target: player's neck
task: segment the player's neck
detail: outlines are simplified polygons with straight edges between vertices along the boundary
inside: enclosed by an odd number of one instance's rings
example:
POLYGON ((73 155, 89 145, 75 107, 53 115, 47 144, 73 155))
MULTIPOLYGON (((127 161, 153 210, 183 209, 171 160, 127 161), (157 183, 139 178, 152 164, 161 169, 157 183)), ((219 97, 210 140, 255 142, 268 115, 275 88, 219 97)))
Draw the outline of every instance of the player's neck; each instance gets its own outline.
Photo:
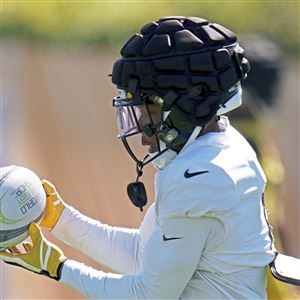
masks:
POLYGON ((217 116, 212 119, 212 120, 208 122, 206 126, 202 132, 201 135, 211 132, 222 132, 226 130, 226 125, 222 122, 221 122, 219 117, 217 116))

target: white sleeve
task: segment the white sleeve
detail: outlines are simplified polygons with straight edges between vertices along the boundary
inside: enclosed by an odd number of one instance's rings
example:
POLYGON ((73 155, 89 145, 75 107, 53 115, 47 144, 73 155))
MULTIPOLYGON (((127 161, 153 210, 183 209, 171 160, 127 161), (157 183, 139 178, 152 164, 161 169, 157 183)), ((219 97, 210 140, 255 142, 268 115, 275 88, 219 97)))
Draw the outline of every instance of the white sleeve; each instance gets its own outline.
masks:
POLYGON ((130 229, 110 226, 85 216, 70 206, 66 207, 52 232, 57 238, 78 249, 97 262, 107 266, 116 271, 125 274, 135 274, 140 268, 140 263, 141 253, 147 240, 153 229, 155 222, 154 203, 148 210, 141 225, 140 229, 130 229))
POLYGON ((64 209, 64 210, 58 222, 51 232, 55 235, 55 237, 80 250, 85 254, 97 262, 107 266, 116 271, 127 274, 135 274, 139 266, 138 256, 140 235, 138 229, 130 229, 110 226, 85 216, 73 208, 69 206, 64 209))
POLYGON ((102 272, 88 267, 83 264, 70 260, 66 261, 63 267, 60 281, 64 284, 80 292, 90 299, 111 299, 115 298, 124 299, 137 299, 144 298, 148 299, 159 298, 170 298, 174 299, 179 297, 192 277, 198 265, 204 246, 210 235, 219 224, 217 220, 204 217, 199 218, 178 218, 161 220, 160 225, 154 230, 146 244, 143 255, 141 272, 136 275, 120 275, 102 272))

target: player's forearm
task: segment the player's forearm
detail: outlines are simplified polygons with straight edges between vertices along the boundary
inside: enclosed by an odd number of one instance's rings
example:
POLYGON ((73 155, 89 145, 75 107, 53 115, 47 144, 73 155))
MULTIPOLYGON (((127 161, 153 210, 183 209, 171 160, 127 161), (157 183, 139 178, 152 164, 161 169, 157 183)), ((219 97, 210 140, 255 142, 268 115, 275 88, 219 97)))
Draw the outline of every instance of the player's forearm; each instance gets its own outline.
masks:
POLYGON ((162 227, 156 227, 145 246, 143 255, 141 272, 135 275, 124 275, 108 274, 88 267, 83 264, 70 260, 66 261, 62 269, 61 282, 82 293, 89 298, 98 299, 178 299, 184 290, 195 271, 199 262, 204 243, 207 239, 210 232, 212 231, 215 220, 206 218, 196 219, 176 219, 161 220, 162 227), (186 260, 182 260, 183 255, 189 258, 186 260), (200 234, 198 228, 202 228, 203 232, 200 234))
POLYGON ((96 261, 122 273, 136 273, 139 264, 138 260, 139 242, 139 231, 135 229, 118 228, 107 225, 83 215, 72 207, 67 207, 64 211, 59 221, 52 231, 56 237, 65 242, 80 250, 96 261))
POLYGON ((99 271, 78 262, 70 260, 67 260, 64 265, 62 271, 60 282, 69 287, 79 292, 90 299, 135 299, 146 298, 134 283, 136 276, 126 276, 99 271))

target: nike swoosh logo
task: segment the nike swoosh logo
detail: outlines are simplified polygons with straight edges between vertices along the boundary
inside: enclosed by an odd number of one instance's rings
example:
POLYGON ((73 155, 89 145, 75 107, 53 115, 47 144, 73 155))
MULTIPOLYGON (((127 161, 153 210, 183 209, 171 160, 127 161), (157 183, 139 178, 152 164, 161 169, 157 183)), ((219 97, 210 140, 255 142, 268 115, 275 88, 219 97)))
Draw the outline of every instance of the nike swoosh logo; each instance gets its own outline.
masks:
POLYGON ((189 173, 189 169, 187 169, 184 174, 185 179, 186 178, 189 178, 195 176, 206 173, 210 172, 208 171, 202 171, 189 173))
POLYGON ((165 234, 163 236, 163 241, 169 241, 172 240, 181 239, 184 237, 173 237, 167 238, 165 234))

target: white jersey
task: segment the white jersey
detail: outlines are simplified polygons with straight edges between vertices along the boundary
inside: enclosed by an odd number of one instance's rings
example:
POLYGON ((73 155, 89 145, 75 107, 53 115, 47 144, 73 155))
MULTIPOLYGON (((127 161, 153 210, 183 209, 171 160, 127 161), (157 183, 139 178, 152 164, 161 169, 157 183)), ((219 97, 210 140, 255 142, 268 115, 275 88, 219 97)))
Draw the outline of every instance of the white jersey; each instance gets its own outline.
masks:
POLYGON ((60 281, 84 294, 87 298, 96 299, 179 299, 266 299, 266 280, 265 276, 266 266, 275 258, 262 200, 266 179, 254 152, 245 139, 223 118, 228 123, 225 132, 210 132, 200 137, 183 150, 164 170, 158 172, 156 176, 156 200, 146 214, 143 222, 139 229, 128 229, 109 226, 84 216, 70 206, 66 208, 53 231, 57 237, 79 249, 99 263, 109 266, 120 274, 106 273, 88 267, 83 264, 67 259, 63 267, 60 281))

